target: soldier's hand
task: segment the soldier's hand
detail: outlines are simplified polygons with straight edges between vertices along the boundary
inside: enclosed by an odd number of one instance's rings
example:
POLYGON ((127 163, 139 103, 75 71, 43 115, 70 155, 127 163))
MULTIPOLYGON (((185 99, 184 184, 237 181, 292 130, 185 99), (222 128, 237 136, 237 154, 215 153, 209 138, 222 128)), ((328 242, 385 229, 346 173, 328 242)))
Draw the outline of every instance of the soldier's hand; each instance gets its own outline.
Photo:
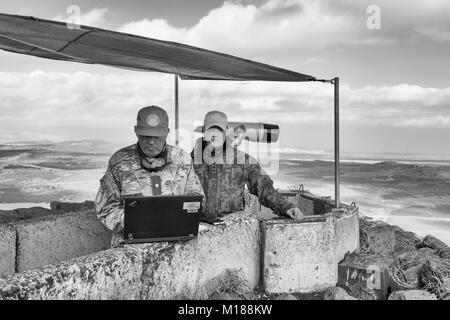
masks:
POLYGON ((286 215, 293 219, 297 221, 301 221, 304 217, 304 216, 299 208, 295 207, 290 209, 286 212, 286 215))

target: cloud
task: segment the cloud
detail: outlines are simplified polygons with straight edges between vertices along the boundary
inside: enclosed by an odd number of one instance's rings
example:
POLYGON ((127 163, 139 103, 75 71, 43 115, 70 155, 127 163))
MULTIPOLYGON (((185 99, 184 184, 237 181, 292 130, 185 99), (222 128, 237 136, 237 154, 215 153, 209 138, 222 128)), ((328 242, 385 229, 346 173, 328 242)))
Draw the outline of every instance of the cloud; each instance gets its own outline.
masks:
POLYGON ((81 25, 91 26, 98 27, 104 27, 106 22, 105 16, 109 10, 108 8, 95 8, 85 13, 79 9, 75 6, 71 11, 63 15, 59 15, 53 18, 52 20, 67 22, 75 22, 81 25), (74 21, 70 19, 79 12, 81 15, 74 21))
MULTIPOLYGON (((36 71, 29 74, 0 72, 0 110, 0 140, 34 139, 33 137, 59 137, 63 139, 96 137, 106 139, 122 140, 133 137, 132 129, 137 111, 143 106, 154 104, 164 106, 173 120, 173 76, 150 73, 118 73, 103 75, 81 72, 71 74, 36 71)), ((181 125, 190 132, 200 122, 207 111, 214 109, 226 111, 231 121, 250 121, 282 124, 333 125, 333 91, 331 85, 316 83, 286 83, 181 81, 180 86, 181 125)), ((368 86, 360 88, 352 88, 344 84, 341 88, 341 120, 344 126, 351 125, 409 127, 450 128, 450 88, 438 89, 405 84, 393 86, 368 86)))
POLYGON ((425 28, 417 28, 416 31, 418 34, 428 38, 436 42, 450 42, 450 31, 446 30, 442 28, 434 27, 427 27, 425 28))
POLYGON ((109 9, 107 8, 96 8, 89 11, 81 16, 81 24, 91 26, 100 26, 104 25, 105 21, 105 16, 109 9))
MULTIPOLYGON (((293 0, 286 1, 271 0, 263 2, 251 3, 242 1, 232 2, 227 1, 220 7, 212 10, 190 28, 175 28, 163 19, 132 21, 120 27, 119 31, 155 38, 179 42, 239 55, 264 61, 285 61, 286 57, 290 58, 297 57, 299 53, 304 54, 339 44, 352 45, 386 45, 391 43, 390 39, 380 37, 375 33, 368 33, 357 17, 343 13, 330 12, 327 1, 315 1, 293 0)), ((361 14, 364 18, 365 10, 361 14)))
POLYGON ((81 137, 88 138, 98 136, 120 138, 121 135, 127 136, 138 109, 151 103, 162 105, 168 105, 169 97, 173 97, 169 87, 164 86, 164 76, 151 73, 130 73, 103 75, 82 72, 72 73, 59 73, 35 71, 28 74, 22 73, 0 73, 0 92, 5 96, 0 103, 1 113, 0 118, 0 136, 3 140, 9 137, 16 137, 22 139, 33 139, 29 135, 36 134, 58 136, 62 138, 81 137))
POLYGON ((152 19, 154 20, 143 19, 143 20, 130 22, 121 27, 119 31, 127 33, 139 35, 154 38, 164 39, 169 41, 182 42, 186 36, 188 29, 184 28, 178 28, 170 26, 166 20, 162 19, 152 19))
POLYGON ((318 52, 340 50, 345 47, 361 49, 362 46, 392 46, 398 44, 418 44, 417 39, 425 39, 440 43, 449 41, 450 35, 450 6, 448 0, 424 1, 415 0, 411 1, 402 0, 396 1, 380 0, 375 3, 368 0, 356 1, 347 0, 339 1, 324 0, 318 1, 288 0, 248 1, 225 1, 222 6, 212 10, 190 28, 176 28, 167 21, 162 19, 133 21, 120 27, 120 31, 156 38, 185 43, 241 56, 289 68, 305 67, 312 63, 311 56, 316 56, 318 52), (367 8, 374 4, 380 8, 381 30, 368 30, 367 21, 371 15, 367 13, 367 8))
POLYGON ((357 90, 353 90, 344 87, 343 97, 344 115, 350 122, 358 122, 369 125, 382 125, 402 127, 411 127, 450 128, 450 87, 442 89, 432 88, 426 88, 415 85, 402 84, 394 86, 368 86, 357 90))
POLYGON ((353 86, 376 84, 414 83, 434 86, 449 85, 446 76, 446 58, 444 52, 449 51, 450 5, 448 0, 423 1, 415 0, 410 1, 404 0, 393 1, 349 0, 336 1, 326 0, 280 0, 256 1, 238 0, 224 2, 221 6, 208 12, 193 26, 180 28, 175 27, 168 21, 163 19, 132 21, 118 28, 119 31, 160 39, 179 42, 226 53, 319 77, 331 77, 337 75, 352 82, 353 86), (380 9, 380 17, 381 29, 369 30, 366 23, 371 15, 367 10, 370 5, 377 5, 380 9), (425 68, 426 74, 412 71, 418 66, 425 68))

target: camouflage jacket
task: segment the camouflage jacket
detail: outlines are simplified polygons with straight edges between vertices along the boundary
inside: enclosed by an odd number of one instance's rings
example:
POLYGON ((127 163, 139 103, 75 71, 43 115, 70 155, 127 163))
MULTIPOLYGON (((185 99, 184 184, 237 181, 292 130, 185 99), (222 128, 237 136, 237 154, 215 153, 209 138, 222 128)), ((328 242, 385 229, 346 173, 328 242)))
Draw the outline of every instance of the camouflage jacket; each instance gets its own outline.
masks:
POLYGON ((226 214, 244 210, 244 189, 247 185, 249 192, 258 197, 260 203, 265 206, 270 208, 278 215, 284 215, 288 209, 295 207, 274 188, 272 179, 262 170, 259 164, 254 158, 243 152, 228 145, 226 151, 221 158, 213 160, 207 158, 201 139, 198 139, 191 155, 194 160, 194 169, 199 178, 205 193, 206 201, 203 214, 210 217, 220 217, 226 214))
POLYGON ((166 145, 167 155, 166 165, 160 169, 153 172, 149 172, 141 167, 141 161, 135 144, 117 151, 110 159, 106 173, 100 180, 100 187, 96 199, 96 207, 97 215, 101 222, 109 229, 113 231, 112 246, 117 246, 123 242, 124 213, 123 199, 128 196, 181 195, 203 195, 202 187, 193 169, 192 160, 188 153, 177 147, 166 145))

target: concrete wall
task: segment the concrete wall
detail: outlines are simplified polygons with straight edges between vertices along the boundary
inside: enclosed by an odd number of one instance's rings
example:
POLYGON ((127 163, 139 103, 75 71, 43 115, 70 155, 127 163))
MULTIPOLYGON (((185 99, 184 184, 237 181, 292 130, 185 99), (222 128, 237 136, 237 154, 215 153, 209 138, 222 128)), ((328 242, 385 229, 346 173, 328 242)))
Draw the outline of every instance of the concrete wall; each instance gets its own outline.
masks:
POLYGON ((336 239, 335 240, 336 245, 335 250, 336 261, 338 262, 342 261, 347 253, 351 253, 359 250, 359 211, 357 207, 351 207, 346 210, 340 213, 336 213, 335 235, 336 239))
POLYGON ((258 221, 241 213, 226 216, 226 225, 202 227, 198 238, 188 242, 141 244, 131 245, 116 249, 112 249, 35 270, 17 274, 0 280, 0 299, 145 299, 206 298, 211 293, 219 278, 229 270, 237 271, 253 287, 257 285, 259 277, 259 234, 258 221))
POLYGON ((142 299, 171 299, 175 298, 204 299, 208 297, 216 284, 215 281, 228 271, 237 271, 253 288, 258 284, 260 271, 260 253, 259 248, 260 232, 257 220, 241 213, 236 213, 225 218, 226 225, 216 226, 207 226, 207 229, 201 231, 197 239, 186 243, 177 243, 156 245, 152 244, 143 246, 144 252, 144 266, 142 299))
POLYGON ((0 279, 0 300, 22 300, 91 299, 139 299, 141 290, 142 262, 142 256, 141 251, 135 248, 128 247, 119 249, 109 250, 53 265, 47 266, 37 270, 29 271, 0 279))
POLYGON ((319 222, 304 222, 298 223, 291 221, 278 221, 268 222, 265 227, 264 277, 266 291, 270 293, 303 292, 319 291, 330 286, 335 286, 337 282, 337 263, 335 259, 335 218, 331 217, 319 222))
POLYGON ((82 256, 110 248, 111 234, 98 220, 94 213, 90 211, 74 213, 64 214, 60 216, 52 216, 32 221, 28 221, 15 225, 17 236, 17 271, 20 272, 37 268, 46 265, 56 263, 60 261, 82 256))
POLYGON ((12 226, 4 225, 0 225, 0 276, 10 275, 15 273, 16 246, 16 234, 14 229, 12 226))
MULTIPOLYGON (((347 250, 352 251, 356 240, 349 236, 343 237, 337 236, 336 231, 360 235, 347 228, 354 228, 354 223, 350 219, 357 219, 358 211, 354 208, 346 213, 350 220, 344 219, 345 215, 338 212, 323 217, 317 222, 306 221, 299 223, 285 220, 268 223, 269 227, 261 229, 254 215, 236 213, 225 217, 226 226, 208 226, 202 225, 197 239, 186 242, 159 243, 132 245, 100 252, 0 279, 0 299, 174 299, 178 298, 197 299, 207 298, 226 271, 236 271, 254 288, 260 279, 261 263, 260 256, 264 257, 265 265, 268 269, 264 272, 267 292, 305 291, 318 290, 337 283, 337 260, 347 250), (261 230, 265 230, 266 242, 261 242, 262 237, 261 230)), ((65 218, 69 226, 65 229, 61 226, 52 231, 47 224, 49 220, 41 220, 39 226, 18 231, 18 239, 29 237, 35 232, 46 232, 56 234, 66 233, 58 238, 61 242, 69 240, 75 244, 77 238, 71 233, 77 231, 70 225, 77 226, 72 214, 65 218)), ((38 250, 31 238, 24 240, 23 248, 17 252, 31 254, 33 249, 38 250)), ((42 236, 41 243, 46 246, 51 244, 42 236)), ((56 250, 51 246, 46 249, 61 253, 60 249, 56 250)), ((88 222, 92 216, 83 216, 88 222)), ((57 257, 48 255, 49 260, 57 257)), ((101 247, 96 245, 95 250, 101 247)))
POLYGON ((359 249, 359 219, 358 208, 350 207, 343 210, 334 212, 319 216, 308 216, 300 223, 289 220, 270 220, 263 224, 264 244, 264 256, 263 260, 265 289, 270 293, 301 292, 319 291, 328 287, 336 285, 338 280, 337 265, 344 257, 347 252, 353 252, 359 249))
POLYGON ((111 233, 98 220, 93 211, 84 211, 86 212, 68 213, 27 220, 8 225, 0 225, 0 277, 9 275, 15 272, 22 272, 76 257, 83 256, 110 248, 111 233))

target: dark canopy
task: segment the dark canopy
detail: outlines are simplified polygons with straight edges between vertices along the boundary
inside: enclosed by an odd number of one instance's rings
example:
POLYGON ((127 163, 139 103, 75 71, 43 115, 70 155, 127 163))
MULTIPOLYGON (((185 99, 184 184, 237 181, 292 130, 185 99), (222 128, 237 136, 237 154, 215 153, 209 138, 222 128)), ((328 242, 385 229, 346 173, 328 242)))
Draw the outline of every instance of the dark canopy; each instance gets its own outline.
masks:
POLYGON ((234 80, 291 81, 313 81, 315 77, 220 53, 178 43, 164 41, 84 26, 77 29, 71 29, 64 23, 14 15, 0 14, 0 48, 7 51, 50 59, 102 65, 139 70, 177 74, 183 79, 234 80))

